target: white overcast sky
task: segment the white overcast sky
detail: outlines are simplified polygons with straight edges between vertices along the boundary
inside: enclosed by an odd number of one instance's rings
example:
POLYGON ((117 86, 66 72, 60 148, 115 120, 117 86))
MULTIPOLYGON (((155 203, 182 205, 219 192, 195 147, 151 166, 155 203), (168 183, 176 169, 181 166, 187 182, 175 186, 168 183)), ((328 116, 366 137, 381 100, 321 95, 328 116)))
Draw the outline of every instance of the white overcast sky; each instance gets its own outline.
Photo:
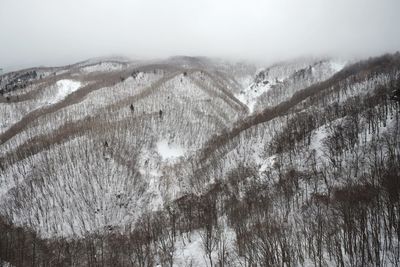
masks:
POLYGON ((309 55, 358 56, 377 55, 386 52, 400 51, 400 0, 206 0, 13 0, 0 0, 0 68, 10 68, 18 66, 49 65, 59 65, 71 63, 89 58, 112 55, 124 55, 134 58, 157 58, 178 55, 222 57, 272 62, 271 61, 309 55))

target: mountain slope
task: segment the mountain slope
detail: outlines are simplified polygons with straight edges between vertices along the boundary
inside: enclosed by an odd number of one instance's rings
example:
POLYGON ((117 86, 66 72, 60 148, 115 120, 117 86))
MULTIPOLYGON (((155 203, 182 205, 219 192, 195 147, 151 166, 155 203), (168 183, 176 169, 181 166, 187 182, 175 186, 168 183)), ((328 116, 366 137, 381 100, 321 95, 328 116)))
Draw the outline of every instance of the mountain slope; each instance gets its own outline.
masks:
MULTIPOLYGON (((400 56, 394 54, 350 64, 331 59, 305 59, 279 63, 258 71, 256 66, 202 58, 176 57, 161 61, 95 60, 53 69, 31 69, 1 76, 0 110, 4 116, 0 136, 0 226, 4 233, 0 246, 17 248, 36 244, 34 250, 27 253, 26 258, 47 264, 55 260, 59 266, 72 264, 86 266, 108 265, 112 262, 124 266, 186 265, 207 266, 215 264, 230 266, 327 265, 355 266, 373 264, 398 264, 399 233, 399 103, 396 97, 400 83, 400 56), (11 242, 20 230, 22 226, 24 244, 11 242)), ((12 249, 7 249, 0 258, 13 264, 24 266, 26 262, 17 260, 12 249)))

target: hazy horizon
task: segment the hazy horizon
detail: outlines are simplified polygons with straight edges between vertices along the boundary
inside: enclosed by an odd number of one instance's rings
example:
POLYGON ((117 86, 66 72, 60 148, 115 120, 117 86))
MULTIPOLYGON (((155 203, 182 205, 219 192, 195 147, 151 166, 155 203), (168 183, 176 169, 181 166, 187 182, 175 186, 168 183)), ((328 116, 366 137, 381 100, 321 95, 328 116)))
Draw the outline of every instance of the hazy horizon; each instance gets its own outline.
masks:
POLYGON ((309 0, 301 1, 289 0, 281 1, 273 0, 227 1, 193 1, 171 0, 159 2, 152 0, 144 2, 123 0, 115 1, 96 1, 92 0, 80 1, 23 0, 19 1, 0 0, 0 22, 3 27, 3 37, 0 43, 0 67, 6 71, 35 66, 54 66, 70 64, 88 59, 113 55, 124 56, 134 59, 144 59, 165 58, 177 55, 214 57, 235 60, 243 60, 263 62, 272 62, 307 56, 365 57, 400 51, 400 16, 396 15, 400 7, 400 0, 359 0, 349 1, 309 0))

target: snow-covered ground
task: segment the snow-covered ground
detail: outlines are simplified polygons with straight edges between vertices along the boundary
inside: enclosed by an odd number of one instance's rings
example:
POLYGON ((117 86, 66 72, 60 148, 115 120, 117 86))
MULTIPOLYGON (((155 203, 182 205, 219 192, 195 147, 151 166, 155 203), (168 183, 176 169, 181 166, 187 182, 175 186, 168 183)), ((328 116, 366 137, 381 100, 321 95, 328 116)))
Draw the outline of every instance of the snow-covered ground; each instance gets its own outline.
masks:
POLYGON ((164 161, 167 161, 176 159, 185 155, 186 151, 187 150, 183 148, 178 145, 174 144, 170 144, 167 140, 162 140, 157 143, 157 151, 164 161))
POLYGON ((46 103, 49 104, 53 104, 58 102, 62 100, 70 94, 78 90, 81 86, 81 82, 72 80, 68 80, 67 79, 63 80, 60 80, 56 82, 55 91, 53 95, 50 98, 46 99, 46 103))
POLYGON ((336 72, 341 71, 348 63, 347 61, 343 60, 335 60, 330 62, 331 68, 336 72))
MULTIPOLYGON (((265 107, 265 104, 273 105, 274 103, 270 101, 263 102, 266 95, 272 89, 278 90, 275 94, 281 96, 281 101, 283 101, 285 97, 289 97, 297 90, 302 89, 316 82, 324 80, 341 70, 346 66, 347 62, 342 60, 323 60, 319 61, 315 59, 307 63, 310 65, 304 64, 291 64, 287 63, 283 66, 279 65, 263 70, 264 69, 259 70, 256 76, 252 82, 238 93, 234 95, 249 108, 250 113, 252 113, 259 108, 257 104, 261 103, 261 107, 265 107)), ((276 101, 277 105, 280 101, 276 101)))
MULTIPOLYGON (((333 130, 342 118, 332 118, 321 112, 332 104, 345 105, 348 99, 357 96, 362 98, 374 93, 376 87, 390 82, 394 78, 384 73, 372 78, 350 83, 350 78, 347 87, 333 95, 331 88, 324 88, 326 95, 316 95, 311 109, 307 99, 282 116, 266 121, 252 122, 238 133, 229 134, 233 127, 247 122, 247 109, 236 102, 235 95, 253 113, 280 103, 307 86, 327 79, 347 65, 339 61, 319 61, 278 65, 262 70, 250 80, 244 75, 226 82, 230 78, 207 69, 168 70, 153 66, 119 80, 119 73, 114 73, 117 83, 94 90, 77 103, 45 114, 0 146, 0 159, 7 162, 0 169, 0 212, 17 225, 28 225, 43 237, 79 237, 107 229, 121 229, 135 225, 144 214, 164 211, 189 195, 200 196, 200 202, 207 193, 219 198, 219 191, 208 191, 220 184, 238 201, 254 200, 260 191, 271 197, 271 211, 268 215, 289 229, 297 229, 307 215, 294 206, 292 210, 283 206, 290 192, 281 193, 283 182, 292 177, 300 177, 294 192, 298 200, 297 208, 308 205, 313 193, 324 195, 328 189, 343 186, 343 177, 331 171, 327 146, 333 130), (303 122, 292 128, 286 126, 295 124, 297 110, 303 110, 312 119, 306 129, 303 122), (222 142, 213 144, 214 135, 227 137, 222 142), (326 181, 319 176, 320 170, 325 172, 326 181), (294 142, 293 147, 283 146, 288 142, 294 142), (309 141, 302 136, 304 129, 309 141), (293 169, 294 174, 287 172, 293 169)), ((73 74, 56 82, 52 80, 34 97, 25 102, 0 103, 6 123, 0 121, 1 127, 6 128, 18 118, 38 108, 58 103, 72 94, 101 75, 88 75, 78 70, 73 74)), ((204 225, 198 225, 189 233, 182 230, 175 236, 174 266, 210 266, 210 259, 204 250, 204 225)), ((226 203, 216 199, 218 241, 227 242, 230 262, 226 266, 244 265, 237 253, 235 218, 224 211, 226 203), (229 222, 219 222, 226 216, 229 222)), ((345 151, 344 156, 348 161, 354 152, 366 159, 369 152, 367 145, 378 136, 395 132, 395 114, 381 126, 375 126, 378 135, 363 125, 365 114, 360 112, 361 141, 353 147, 354 151, 345 151)), ((101 63, 87 67, 86 71, 118 71, 120 67, 101 63)), ((217 243, 210 254, 213 263, 217 264, 222 243, 217 243)), ((250 211, 246 226, 257 213, 250 211)), ((303 264, 312 266, 314 262, 305 258, 303 264)), ((181 65, 190 68, 190 62, 181 65)), ((349 169, 345 163, 342 168, 349 169)))
POLYGON ((67 79, 63 79, 58 81, 39 92, 38 98, 34 99, 30 99, 26 101, 22 101, 13 103, 0 103, 0 111, 2 118, 0 122, 0 133, 5 131, 14 124, 20 120, 26 115, 30 112, 36 110, 45 106, 52 105, 61 101, 69 95, 74 92, 81 88, 82 84, 80 81, 71 80, 67 79))
MULTIPOLYGON (((179 267, 182 266, 187 266, 206 267, 210 266, 209 255, 206 255, 205 250, 205 243, 206 233, 202 230, 196 230, 189 234, 185 234, 179 237, 175 245, 174 258, 174 262, 173 266, 179 267)), ((223 225, 220 229, 216 230, 214 244, 211 254, 211 258, 213 262, 213 266, 217 265, 221 259, 225 259, 227 266, 242 266, 243 263, 241 258, 237 254, 235 247, 236 237, 234 230, 229 227, 222 221, 226 218, 222 217, 220 221, 223 225)))
POLYGON ((250 85, 239 93, 235 95, 237 99, 238 99, 248 107, 251 114, 254 110, 254 107, 257 102, 259 97, 270 90, 272 85, 276 84, 276 81, 268 80, 263 85, 259 86, 255 86, 255 84, 250 85))
POLYGON ((81 72, 85 73, 98 72, 116 71, 120 70, 124 68, 124 64, 123 64, 116 62, 100 62, 100 63, 87 66, 81 68, 81 72))

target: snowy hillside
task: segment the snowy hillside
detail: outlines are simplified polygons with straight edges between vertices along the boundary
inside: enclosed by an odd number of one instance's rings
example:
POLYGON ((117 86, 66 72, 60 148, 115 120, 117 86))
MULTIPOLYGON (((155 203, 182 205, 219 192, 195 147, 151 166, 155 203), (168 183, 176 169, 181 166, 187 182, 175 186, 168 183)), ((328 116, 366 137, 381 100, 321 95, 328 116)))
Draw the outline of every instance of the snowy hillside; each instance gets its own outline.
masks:
POLYGON ((311 85, 325 80, 329 78, 338 71, 342 70, 346 63, 342 60, 306 60, 298 62, 285 62, 278 65, 274 65, 258 72, 253 82, 247 87, 241 90, 237 96, 239 100, 246 104, 251 112, 255 110, 261 110, 267 107, 276 105, 293 95, 296 91, 307 87, 311 85))
POLYGON ((260 67, 247 63, 237 63, 200 57, 177 57, 156 61, 132 61, 120 58, 90 60, 65 67, 22 70, 0 76, 0 260, 16 266, 76 266, 380 266, 399 265, 400 241, 400 148, 399 119, 400 57, 399 53, 357 62, 327 58, 299 59, 260 67))

